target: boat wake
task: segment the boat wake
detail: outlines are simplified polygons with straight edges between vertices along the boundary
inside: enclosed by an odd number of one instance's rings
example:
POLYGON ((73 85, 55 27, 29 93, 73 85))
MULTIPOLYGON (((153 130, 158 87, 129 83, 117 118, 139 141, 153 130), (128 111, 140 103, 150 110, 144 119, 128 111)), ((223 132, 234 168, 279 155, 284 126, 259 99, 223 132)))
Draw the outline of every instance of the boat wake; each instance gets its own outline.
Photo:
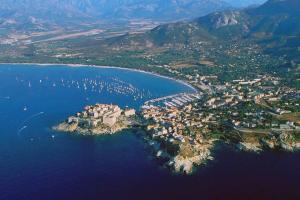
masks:
POLYGON ((20 135, 22 131, 26 129, 27 127, 28 126, 23 126, 23 127, 19 129, 17 134, 20 135))
POLYGON ((19 128, 17 133, 18 133, 19 136, 22 132, 24 130, 29 126, 25 125, 27 123, 34 118, 38 117, 46 113, 42 112, 38 112, 40 113, 37 113, 33 115, 30 116, 22 122, 20 126, 22 128, 19 128))
POLYGON ((4 99, 9 100, 11 98, 8 96, 1 96, 0 99, 4 99))

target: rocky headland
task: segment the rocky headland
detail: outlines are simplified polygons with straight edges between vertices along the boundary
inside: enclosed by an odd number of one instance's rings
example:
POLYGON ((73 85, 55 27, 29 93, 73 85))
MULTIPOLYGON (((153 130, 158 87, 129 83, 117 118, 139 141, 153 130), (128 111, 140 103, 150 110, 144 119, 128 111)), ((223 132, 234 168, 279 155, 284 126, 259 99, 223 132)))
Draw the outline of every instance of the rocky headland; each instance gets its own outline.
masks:
POLYGON ((123 130, 132 127, 136 123, 134 119, 135 113, 135 109, 128 109, 122 110, 118 105, 97 104, 93 106, 86 106, 83 111, 78 113, 74 116, 71 116, 66 120, 53 128, 54 130, 64 132, 79 133, 85 135, 92 135, 113 134, 119 132, 123 130))
MULTIPOLYGON (((85 135, 94 135, 113 134, 121 131, 127 129, 137 128, 138 132, 152 149, 154 155, 160 162, 164 166, 176 173, 191 174, 196 170, 198 166, 202 165, 213 159, 212 151, 217 142, 223 142, 233 146, 239 150, 258 153, 267 150, 280 150, 292 152, 300 149, 300 133, 298 128, 294 124, 289 122, 280 129, 276 128, 262 130, 250 129, 244 129, 228 126, 228 124, 219 124, 210 122, 211 119, 209 115, 205 118, 198 114, 198 110, 193 99, 191 103, 176 107, 172 106, 160 107, 162 106, 146 105, 142 106, 141 111, 137 113, 134 109, 121 109, 118 105, 97 104, 93 106, 86 106, 83 111, 71 116, 66 120, 60 124, 54 127, 54 130, 64 132, 77 133, 85 135)), ((176 98, 178 103, 181 98, 173 96, 169 98, 176 98)), ((181 94, 182 102, 185 96, 181 94)), ((189 100, 188 95, 185 100, 189 100)))

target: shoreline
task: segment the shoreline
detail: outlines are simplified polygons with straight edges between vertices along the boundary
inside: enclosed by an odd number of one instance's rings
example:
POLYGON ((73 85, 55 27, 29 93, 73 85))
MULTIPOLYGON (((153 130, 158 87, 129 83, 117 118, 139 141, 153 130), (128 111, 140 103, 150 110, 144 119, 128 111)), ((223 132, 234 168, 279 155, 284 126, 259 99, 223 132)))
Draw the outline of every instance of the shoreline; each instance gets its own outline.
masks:
POLYGON ((109 69, 116 69, 129 71, 142 73, 151 75, 162 78, 168 79, 176 82, 186 86, 192 90, 193 90, 193 93, 197 93, 198 91, 196 88, 187 82, 179 79, 175 79, 175 78, 163 75, 153 72, 131 68, 120 67, 112 66, 91 65, 85 64, 72 64, 54 63, 0 63, 0 67, 2 65, 27 65, 46 66, 63 66, 73 68, 88 67, 92 68, 109 69))

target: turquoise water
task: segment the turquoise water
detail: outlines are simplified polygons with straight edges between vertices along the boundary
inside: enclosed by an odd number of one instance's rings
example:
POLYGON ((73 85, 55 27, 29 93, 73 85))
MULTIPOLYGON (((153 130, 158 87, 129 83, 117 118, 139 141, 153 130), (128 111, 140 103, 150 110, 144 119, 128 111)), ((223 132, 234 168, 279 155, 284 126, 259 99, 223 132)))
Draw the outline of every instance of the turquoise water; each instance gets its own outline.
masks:
POLYGON ((158 163, 150 157, 151 153, 141 138, 130 132, 125 132, 110 136, 100 136, 96 137, 73 135, 53 132, 50 127, 55 125, 70 115, 80 111, 86 104, 105 103, 110 103, 137 108, 146 100, 177 93, 192 91, 188 87, 177 82, 148 74, 116 69, 74 68, 58 66, 47 67, 8 65, 1 65, 0 71, 0 199, 94 199, 184 199, 189 198, 200 199, 230 199, 234 198, 253 199, 257 197, 267 198, 294 197, 299 195, 298 190, 300 174, 299 170, 300 166, 299 154, 295 154, 267 152, 261 155, 242 153, 237 152, 227 147, 215 149, 216 160, 211 162, 205 167, 201 167, 198 173, 193 176, 185 176, 173 175, 167 170, 159 167, 158 163))

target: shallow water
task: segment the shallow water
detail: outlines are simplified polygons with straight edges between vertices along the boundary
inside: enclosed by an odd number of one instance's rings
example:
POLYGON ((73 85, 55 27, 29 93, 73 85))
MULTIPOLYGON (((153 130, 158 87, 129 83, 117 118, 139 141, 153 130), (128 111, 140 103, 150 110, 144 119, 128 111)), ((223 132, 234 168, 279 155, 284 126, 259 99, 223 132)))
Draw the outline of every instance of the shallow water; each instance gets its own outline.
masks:
POLYGON ((1 65, 0 71, 0 199, 144 199, 184 199, 193 197, 195 199, 226 199, 239 198, 248 199, 292 197, 300 196, 298 190, 300 175, 300 159, 299 154, 295 154, 267 152, 260 155, 254 154, 237 152, 228 147, 216 148, 215 153, 216 160, 203 167, 193 176, 182 176, 170 174, 168 170, 160 168, 156 161, 151 158, 149 151, 141 139, 131 132, 125 132, 110 136, 100 136, 96 137, 65 134, 51 131, 51 127, 67 117, 81 110, 86 104, 105 103, 111 103, 137 108, 145 101, 149 99, 177 93, 191 91, 191 89, 175 81, 147 74, 117 69, 109 69, 54 67, 19 66, 1 65), (100 92, 98 83, 102 83, 103 88, 100 92), (94 82, 88 85, 87 79, 94 82))

